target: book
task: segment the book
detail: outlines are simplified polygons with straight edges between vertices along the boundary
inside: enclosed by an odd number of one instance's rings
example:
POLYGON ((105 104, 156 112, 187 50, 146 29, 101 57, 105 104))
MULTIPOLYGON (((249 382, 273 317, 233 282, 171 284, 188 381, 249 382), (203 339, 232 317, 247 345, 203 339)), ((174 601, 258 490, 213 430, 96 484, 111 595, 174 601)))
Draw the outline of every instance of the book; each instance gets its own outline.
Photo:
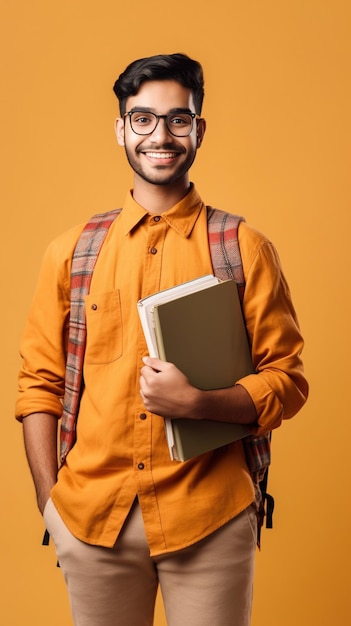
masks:
POLYGON ((172 419, 167 418, 165 421, 166 434, 171 460, 185 461, 243 438, 250 434, 250 428, 243 424, 220 422, 212 420, 172 419))
MULTIPOLYGON (((148 311, 148 315, 140 316, 150 354, 175 364, 187 377, 190 383, 198 388, 206 390, 223 388, 233 386, 241 377, 254 372, 251 356, 236 283, 232 280, 221 281, 209 274, 200 284, 193 280, 168 290, 165 298, 165 292, 160 292, 160 302, 157 293, 150 297, 148 311)), ((165 424, 167 440, 171 459, 183 461, 241 438, 249 434, 250 430, 248 426, 212 420, 194 420, 165 418, 165 424)), ((145 305, 145 301, 139 307, 139 312, 145 305)))
POLYGON ((159 354, 157 344, 155 333, 154 316, 155 305, 161 304, 182 296, 186 295, 219 283, 219 279, 210 274, 197 278, 156 293, 139 300, 137 304, 138 311, 144 334, 150 356, 159 358, 159 354))

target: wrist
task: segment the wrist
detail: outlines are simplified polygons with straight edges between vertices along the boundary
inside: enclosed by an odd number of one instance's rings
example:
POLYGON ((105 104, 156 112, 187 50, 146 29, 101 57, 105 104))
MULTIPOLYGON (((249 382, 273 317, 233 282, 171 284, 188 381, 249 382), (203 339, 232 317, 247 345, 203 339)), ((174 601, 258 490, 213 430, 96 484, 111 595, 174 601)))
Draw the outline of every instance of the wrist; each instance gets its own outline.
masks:
POLYGON ((40 513, 43 514, 46 505, 50 497, 52 487, 54 486, 55 482, 56 481, 52 482, 48 483, 47 487, 43 488, 40 489, 37 494, 37 502, 40 513))
POLYGON ((190 394, 189 403, 190 411, 189 409, 188 416, 190 419, 199 420, 205 419, 206 413, 208 409, 207 407, 208 393, 210 392, 193 387, 190 394))

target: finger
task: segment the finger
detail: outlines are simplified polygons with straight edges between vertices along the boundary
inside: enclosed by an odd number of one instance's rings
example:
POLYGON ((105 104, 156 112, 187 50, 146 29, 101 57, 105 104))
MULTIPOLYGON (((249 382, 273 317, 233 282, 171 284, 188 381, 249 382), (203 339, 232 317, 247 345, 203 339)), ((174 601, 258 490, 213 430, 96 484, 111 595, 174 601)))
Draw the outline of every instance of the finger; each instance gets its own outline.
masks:
POLYGON ((141 374, 139 381, 140 388, 143 393, 145 393, 147 384, 147 382, 144 376, 142 375, 141 374))
POLYGON ((157 358, 148 356, 144 356, 142 360, 146 366, 150 367, 154 370, 158 372, 158 371, 162 371, 165 362, 157 358))

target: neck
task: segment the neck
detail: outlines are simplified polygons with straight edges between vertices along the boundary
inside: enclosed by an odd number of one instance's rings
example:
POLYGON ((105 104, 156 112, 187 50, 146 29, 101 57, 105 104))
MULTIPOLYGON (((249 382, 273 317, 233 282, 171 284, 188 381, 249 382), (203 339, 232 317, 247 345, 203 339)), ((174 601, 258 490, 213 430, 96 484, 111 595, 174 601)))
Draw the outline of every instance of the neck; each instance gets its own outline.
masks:
POLYGON ((157 214, 159 215, 168 210, 183 199, 189 191, 190 185, 188 178, 170 184, 160 185, 151 184, 138 177, 135 177, 134 182, 133 196, 135 201, 151 214, 157 214))

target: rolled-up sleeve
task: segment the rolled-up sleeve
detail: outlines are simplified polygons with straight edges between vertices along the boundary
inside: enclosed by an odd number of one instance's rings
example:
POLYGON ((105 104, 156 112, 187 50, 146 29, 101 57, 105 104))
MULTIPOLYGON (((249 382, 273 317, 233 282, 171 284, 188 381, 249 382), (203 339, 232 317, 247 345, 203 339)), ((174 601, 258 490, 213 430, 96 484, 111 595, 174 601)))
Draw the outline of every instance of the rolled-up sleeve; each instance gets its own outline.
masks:
POLYGON ((246 377, 238 382, 247 389, 255 405, 258 418, 257 433, 277 428, 283 420, 293 417, 305 403, 308 395, 308 385, 305 377, 301 356, 304 343, 291 297, 289 288, 283 273, 278 255, 273 245, 262 235, 244 225, 242 239, 240 243, 243 260, 246 283, 243 306, 247 328, 251 343, 254 367, 257 373, 246 377))
POLYGON ((58 238, 49 246, 44 256, 35 292, 27 318, 20 345, 21 365, 19 376, 19 388, 15 411, 16 418, 20 420, 31 413, 40 412, 47 412, 60 418, 62 411, 62 400, 64 393, 64 383, 66 356, 66 347, 69 318, 69 280, 71 260, 71 254, 77 237, 72 229, 68 239, 58 238))

